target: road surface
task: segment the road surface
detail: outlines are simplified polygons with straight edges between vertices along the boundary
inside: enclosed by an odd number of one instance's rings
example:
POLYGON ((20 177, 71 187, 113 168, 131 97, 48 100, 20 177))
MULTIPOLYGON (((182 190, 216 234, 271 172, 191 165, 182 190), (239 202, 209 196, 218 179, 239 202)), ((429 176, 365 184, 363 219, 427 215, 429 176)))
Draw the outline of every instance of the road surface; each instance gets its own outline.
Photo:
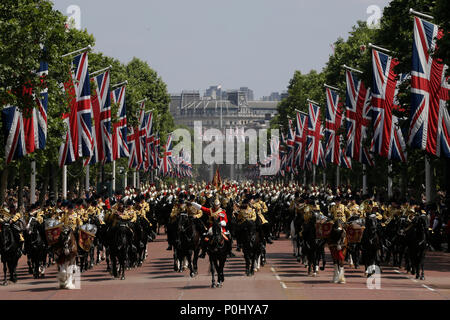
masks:
MULTIPOLYGON (((148 244, 149 255, 142 267, 127 271, 125 280, 114 279, 106 270, 105 261, 81 274, 80 289, 64 290, 58 289, 55 266, 49 267, 44 279, 33 279, 32 275, 28 274, 25 256, 20 259, 18 270, 18 283, 0 287, 0 300, 150 300, 307 300, 344 300, 348 299, 367 300, 450 300, 450 254, 441 252, 427 252, 424 281, 417 280, 411 275, 406 274, 404 270, 387 266, 383 267, 377 288, 369 289, 363 268, 355 269, 345 268, 346 284, 337 284, 331 283, 333 268, 328 250, 326 268, 315 277, 308 276, 306 268, 293 258, 291 241, 283 237, 267 247, 267 264, 251 277, 245 276, 245 264, 242 253, 232 249, 236 256, 228 259, 225 268, 225 282, 222 288, 210 288, 211 280, 208 259, 199 259, 199 274, 194 278, 189 277, 189 272, 178 273, 173 271, 172 251, 167 251, 166 235, 158 235, 155 241, 148 244)), ((372 286, 377 284, 372 280, 372 286)))

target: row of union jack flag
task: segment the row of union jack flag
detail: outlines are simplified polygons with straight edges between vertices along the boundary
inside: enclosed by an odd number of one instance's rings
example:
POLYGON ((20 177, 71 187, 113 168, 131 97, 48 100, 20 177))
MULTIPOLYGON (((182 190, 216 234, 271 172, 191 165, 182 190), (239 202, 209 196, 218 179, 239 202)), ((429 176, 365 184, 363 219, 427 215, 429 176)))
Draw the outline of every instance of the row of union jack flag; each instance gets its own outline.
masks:
MULTIPOLYGON (((166 168, 176 168, 175 172, 176 176, 190 176, 192 167, 190 163, 183 155, 177 156, 171 156, 171 142, 166 145, 166 152, 163 158, 160 157, 160 142, 159 133, 153 130, 153 112, 145 112, 145 105, 143 101, 140 107, 139 127, 133 128, 127 126, 126 105, 125 101, 126 85, 122 85, 112 90, 110 84, 110 69, 90 79, 88 67, 88 52, 76 56, 73 60, 68 79, 64 84, 64 89, 69 97, 69 112, 61 116, 66 127, 59 155, 59 163, 60 167, 73 163, 79 159, 84 157, 84 164, 107 163, 128 156, 128 167, 140 170, 156 169, 167 175, 173 173, 166 168), (112 124, 111 113, 112 102, 118 106, 117 121, 112 124), (170 166, 162 167, 163 161, 170 161, 170 166), (95 91, 91 93, 91 82, 95 83, 95 91)), ((46 88, 34 97, 38 108, 31 108, 30 112, 20 110, 14 106, 6 106, 2 113, 6 139, 5 150, 7 163, 31 153, 38 149, 45 149, 47 134, 47 118, 48 92, 46 88)), ((38 74, 44 82, 48 72, 48 64, 42 61, 38 74)))
POLYGON ((393 70, 400 61, 379 50, 372 48, 372 88, 367 88, 355 71, 346 70, 346 92, 345 109, 342 103, 339 91, 326 86, 325 128, 321 125, 320 106, 310 101, 308 107, 308 114, 297 112, 295 130, 291 120, 288 121, 287 138, 282 134, 281 143, 277 141, 279 157, 271 156, 261 163, 265 165, 275 160, 281 163, 279 174, 296 173, 300 170, 310 169, 312 165, 325 167, 327 162, 346 168, 352 168, 352 160, 374 167, 374 154, 393 160, 407 162, 406 142, 403 135, 408 135, 408 145, 413 148, 418 148, 436 156, 450 157, 450 118, 447 106, 450 86, 449 78, 444 75, 448 67, 430 55, 436 48, 436 41, 442 37, 443 32, 438 26, 415 16, 414 23, 414 35, 411 73, 397 75, 393 70), (401 108, 397 97, 400 84, 411 76, 411 111, 409 119, 399 119, 393 112, 401 108), (400 128, 400 120, 409 120, 409 130, 400 128), (338 134, 341 128, 345 129, 345 134, 338 134))

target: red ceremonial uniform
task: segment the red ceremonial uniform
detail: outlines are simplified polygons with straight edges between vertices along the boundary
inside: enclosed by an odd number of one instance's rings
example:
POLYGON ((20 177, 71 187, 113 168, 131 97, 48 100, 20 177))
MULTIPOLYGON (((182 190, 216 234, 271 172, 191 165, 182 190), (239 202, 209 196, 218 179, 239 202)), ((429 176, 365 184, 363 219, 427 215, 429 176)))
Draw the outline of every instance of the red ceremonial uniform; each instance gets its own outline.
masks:
MULTIPOLYGON (((219 217, 219 221, 221 222, 224 221, 228 224, 227 216, 225 211, 222 209, 218 209, 217 211, 213 212, 212 213, 212 209, 201 206, 201 210, 209 216, 212 217, 219 217)), ((223 234, 226 230, 223 226, 222 229, 223 234)), ((212 227, 212 221, 210 221, 210 223, 209 227, 212 227)))

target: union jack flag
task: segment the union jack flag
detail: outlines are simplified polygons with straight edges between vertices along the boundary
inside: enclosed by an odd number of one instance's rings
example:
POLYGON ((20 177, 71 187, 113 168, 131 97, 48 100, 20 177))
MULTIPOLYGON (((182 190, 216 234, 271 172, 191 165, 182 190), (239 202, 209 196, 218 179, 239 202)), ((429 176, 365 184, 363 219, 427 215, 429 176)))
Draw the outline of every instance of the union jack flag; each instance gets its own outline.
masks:
POLYGON ((134 128, 130 127, 132 128, 128 128, 129 132, 129 134, 127 138, 128 143, 129 155, 128 167, 138 169, 141 163, 141 158, 139 157, 141 153, 140 147, 140 143, 139 128, 134 128))
POLYGON ((139 126, 136 128, 130 128, 130 133, 128 136, 129 160, 129 168, 134 168, 138 170, 142 168, 143 162, 143 155, 144 151, 146 134, 145 129, 145 112, 143 108, 145 105, 141 105, 139 121, 139 126))
POLYGON ((113 124, 113 143, 112 147, 113 153, 113 161, 123 157, 129 157, 129 151, 127 141, 127 124, 126 109, 125 98, 126 86, 123 86, 116 89, 111 92, 111 96, 113 103, 118 104, 118 110, 117 114, 118 120, 117 122, 113 124))
POLYGON ((155 152, 154 157, 153 169, 158 169, 160 166, 161 161, 160 154, 160 141, 159 132, 156 132, 154 147, 155 152))
MULTIPOLYGON (((38 108, 31 108, 21 111, 17 107, 11 106, 6 106, 3 110, 3 120, 6 140, 5 147, 6 162, 9 163, 14 159, 20 158, 39 149, 44 149, 46 144, 47 130, 47 117, 48 95, 48 90, 45 86, 45 78, 48 73, 48 64, 41 61, 39 70, 37 74, 40 78, 44 88, 39 95, 32 93, 38 108)), ((34 91, 24 89, 24 94, 30 94, 34 91)))
MULTIPOLYGON (((34 138, 35 144, 37 149, 44 149, 46 144, 47 134, 47 119, 48 97, 48 89, 44 88, 40 93, 40 98, 37 97, 36 100, 38 106, 37 110, 34 110, 35 114, 33 118, 35 122, 34 125, 35 132, 34 133, 34 138)), ((40 67, 38 73, 41 79, 41 83, 45 83, 45 79, 48 74, 48 63, 41 60, 40 67)))
POLYGON ((106 72, 97 76, 92 79, 96 85, 96 91, 92 98, 92 111, 94 122, 94 129, 92 133, 94 142, 93 155, 91 158, 91 163, 100 162, 111 162, 112 158, 112 146, 111 123, 111 96, 109 88, 110 84, 110 71, 106 71, 106 72))
POLYGON ((173 158, 172 151, 172 134, 169 134, 167 139, 167 143, 166 143, 164 152, 161 164, 161 170, 163 175, 166 176, 171 172, 173 165, 173 161, 172 156, 173 158))
POLYGON ((305 170, 306 150, 307 133, 308 127, 308 116, 304 114, 297 112, 296 117, 295 146, 296 144, 295 157, 295 163, 296 167, 305 170))
POLYGON ((319 165, 320 158, 324 159, 323 158, 323 148, 321 142, 322 137, 323 139, 323 126, 321 125, 320 114, 320 107, 312 103, 309 103, 308 126, 307 134, 306 155, 306 160, 310 162, 315 165, 319 165))
POLYGON ((17 159, 25 156, 25 155, 34 151, 34 141, 27 141, 28 133, 33 133, 33 122, 30 117, 26 118, 18 108, 13 106, 7 106, 2 110, 4 129, 6 140, 5 147, 6 163, 10 163, 13 159, 17 159))
POLYGON ((294 162, 295 150, 295 136, 294 132, 292 128, 292 120, 288 119, 288 134, 286 142, 288 150, 285 166, 285 170, 289 173, 293 171, 294 162))
POLYGON ((414 36, 412 60, 411 89, 412 97, 409 136, 409 145, 435 155, 439 157, 442 151, 446 157, 450 157, 450 117, 446 104, 449 99, 449 94, 450 86, 445 73, 448 66, 442 64, 442 61, 433 58, 430 53, 436 50, 436 39, 440 39, 444 33, 435 25, 422 19, 415 17, 414 24, 414 36))
POLYGON ((328 162, 333 163, 339 165, 341 161, 341 145, 340 147, 341 135, 336 134, 342 125, 343 112, 341 108, 340 101, 340 97, 338 93, 330 88, 326 88, 327 107, 326 110, 325 135, 325 157, 328 162))
POLYGON ((74 86, 76 95, 77 107, 78 138, 78 156, 81 157, 85 156, 90 157, 92 153, 93 145, 92 133, 91 129, 92 125, 91 112, 91 101, 90 97, 91 93, 90 86, 90 81, 88 67, 88 53, 84 52, 74 58, 73 64, 75 68, 73 75, 74 79, 74 86))
POLYGON ((64 142, 60 147, 59 158, 59 163, 60 167, 67 165, 74 162, 79 158, 78 146, 78 126, 77 111, 78 105, 76 95, 75 86, 73 82, 73 75, 71 71, 70 73, 69 80, 64 83, 64 90, 68 93, 69 99, 69 106, 70 112, 62 115, 63 121, 67 130, 64 137, 63 136, 64 142))
POLYGON ((146 126, 148 118, 148 114, 145 113, 145 106, 144 102, 142 102, 140 110, 139 127, 139 143, 140 143, 139 147, 140 155, 139 154, 140 159, 140 163, 138 169, 142 169, 143 167, 145 170, 145 155, 147 151, 147 144, 146 139, 147 141, 147 135, 146 126))
POLYGON ((364 141, 367 137, 367 132, 372 119, 370 97, 371 97, 370 88, 367 90, 364 84, 352 71, 346 70, 346 82, 347 86, 346 93, 346 119, 347 129, 346 138, 347 142, 346 155, 360 162, 371 166, 374 164, 372 156, 369 152, 368 148, 364 146, 364 141))
POLYGON ((152 112, 149 112, 146 116, 145 129, 146 127, 146 137, 145 141, 146 145, 146 150, 144 156, 144 161, 145 169, 146 171, 154 167, 155 155, 154 144, 155 136, 153 132, 153 126, 152 122, 153 116, 152 112))
POLYGON ((383 53, 373 49, 372 52, 373 78, 372 105, 374 131, 371 146, 371 151, 377 153, 381 156, 391 159, 406 161, 406 145, 404 142, 403 136, 398 124, 398 118, 392 115, 394 109, 399 108, 396 97, 398 87, 401 77, 397 77, 394 71, 395 66, 398 65, 398 61, 383 53))

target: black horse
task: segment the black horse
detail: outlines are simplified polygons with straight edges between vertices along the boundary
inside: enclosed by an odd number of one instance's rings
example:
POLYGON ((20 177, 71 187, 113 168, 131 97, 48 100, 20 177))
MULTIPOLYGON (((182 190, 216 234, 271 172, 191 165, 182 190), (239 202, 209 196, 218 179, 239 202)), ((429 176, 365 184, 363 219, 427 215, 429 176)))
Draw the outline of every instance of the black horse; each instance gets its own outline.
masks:
POLYGON ((304 262, 305 260, 305 256, 303 250, 302 251, 303 242, 302 225, 303 227, 304 219, 303 214, 296 214, 293 219, 291 225, 291 238, 293 246, 293 253, 295 257, 296 257, 298 262, 304 262))
POLYGON ((362 255, 362 260, 365 266, 365 272, 369 278, 376 271, 375 266, 379 266, 379 253, 381 242, 377 230, 377 221, 375 215, 371 215, 365 219, 365 229, 361 239, 362 255))
POLYGON ((392 254, 393 262, 393 266, 400 267, 402 266, 402 259, 407 260, 406 251, 407 244, 406 237, 406 230, 408 226, 408 222, 406 217, 396 217, 392 222, 388 224, 387 232, 387 237, 390 244, 386 259, 388 263, 390 259, 390 254, 392 254))
POLYGON ((176 237, 174 243, 174 271, 183 272, 183 263, 186 258, 187 262, 190 271, 190 276, 193 277, 198 273, 198 268, 197 264, 200 248, 200 242, 201 238, 192 217, 189 217, 188 214, 183 212, 177 218, 176 227, 177 225, 176 237))
MULTIPOLYGON (((303 224, 303 229, 302 233, 303 237, 303 250, 305 254, 307 259, 308 271, 308 275, 311 275, 311 271, 313 274, 313 276, 316 276, 319 268, 319 260, 323 257, 322 252, 324 250, 325 240, 319 239, 316 235, 316 230, 317 214, 313 213, 310 218, 307 222, 303 224)), ((325 266, 325 261, 323 258, 323 270, 325 266)))
POLYGON ((109 248, 109 253, 112 265, 112 273, 115 278, 119 277, 118 275, 117 264, 119 264, 119 271, 121 275, 121 280, 125 280, 125 274, 126 264, 128 261, 128 256, 130 244, 131 244, 132 232, 127 222, 125 221, 120 221, 117 226, 111 229, 111 241, 109 248))
POLYGON ((8 285, 7 276, 8 269, 10 274, 10 279, 13 283, 17 283, 17 275, 16 270, 19 258, 21 257, 21 244, 18 239, 17 235, 14 234, 13 227, 9 222, 4 222, 1 224, 0 239, 0 248, 1 260, 3 264, 4 278, 3 285, 8 285))
POLYGON ((228 254, 229 249, 227 247, 226 241, 222 234, 221 227, 218 219, 214 219, 212 227, 212 233, 207 244, 207 251, 209 258, 212 281, 211 287, 222 287, 224 280, 224 267, 228 254), (217 272, 217 285, 215 282, 215 272, 217 272))
POLYGON ((44 226, 37 221, 36 218, 32 217, 29 222, 27 228, 25 239, 27 250, 27 254, 30 259, 30 265, 32 272, 34 278, 44 277, 47 255, 47 243, 45 235, 44 226))
POLYGON ((406 236, 408 247, 408 252, 409 258, 411 265, 411 274, 415 274, 417 279, 424 280, 424 261, 428 243, 427 240, 427 217, 424 215, 420 215, 422 216, 415 217, 412 222, 412 226, 408 230, 406 236))
POLYGON ((259 261, 262 251, 262 238, 257 225, 256 221, 246 220, 240 225, 239 230, 240 237, 243 248, 244 257, 246 264, 246 275, 249 276, 254 275, 254 273, 258 267, 259 261))

